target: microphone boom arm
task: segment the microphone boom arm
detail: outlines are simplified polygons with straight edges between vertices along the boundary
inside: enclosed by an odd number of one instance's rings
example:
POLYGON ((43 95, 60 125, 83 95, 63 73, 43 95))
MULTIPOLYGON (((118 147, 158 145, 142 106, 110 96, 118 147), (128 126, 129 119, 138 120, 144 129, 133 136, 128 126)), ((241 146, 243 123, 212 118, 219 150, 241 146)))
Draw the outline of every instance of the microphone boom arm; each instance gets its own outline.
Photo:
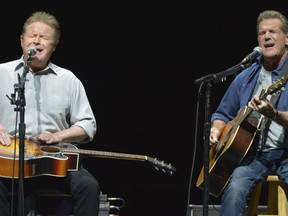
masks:
POLYGON ((234 66, 223 71, 219 72, 215 74, 212 74, 206 75, 195 80, 195 84, 203 83, 204 82, 219 81, 223 81, 227 76, 236 74, 241 71, 250 66, 251 64, 242 65, 241 63, 234 66))
POLYGON ((252 52, 245 57, 240 63, 224 71, 214 74, 210 74, 195 80, 195 84, 197 84, 205 82, 216 81, 214 80, 221 81, 226 80, 226 78, 228 75, 235 74, 240 71, 250 66, 259 55, 262 55, 262 48, 259 46, 258 46, 254 48, 252 52))

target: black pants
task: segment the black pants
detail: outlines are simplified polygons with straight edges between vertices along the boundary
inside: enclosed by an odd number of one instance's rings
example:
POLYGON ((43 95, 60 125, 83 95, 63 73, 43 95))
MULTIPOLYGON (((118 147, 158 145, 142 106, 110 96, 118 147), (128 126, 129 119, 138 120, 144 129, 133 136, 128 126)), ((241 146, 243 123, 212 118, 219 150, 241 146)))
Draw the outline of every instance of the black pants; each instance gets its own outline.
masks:
MULTIPOLYGON (((75 216, 98 216, 100 203, 100 189, 98 181, 84 168, 82 168, 77 171, 71 172, 65 177, 42 176, 29 178, 25 178, 23 183, 24 187, 24 198, 29 197, 34 194, 37 188, 52 188, 72 195, 73 203, 73 210, 75 216)), ((17 215, 17 205, 13 207, 11 212, 11 197, 12 179, 0 178, 0 215, 3 216, 17 215)), ((18 185, 17 179, 13 184, 16 192, 15 193, 17 196, 18 185)), ((29 206, 25 206, 25 211, 29 209, 29 206)), ((17 204, 17 197, 16 198, 16 202, 12 202, 17 204)), ((27 215, 28 211, 24 213, 27 215)))

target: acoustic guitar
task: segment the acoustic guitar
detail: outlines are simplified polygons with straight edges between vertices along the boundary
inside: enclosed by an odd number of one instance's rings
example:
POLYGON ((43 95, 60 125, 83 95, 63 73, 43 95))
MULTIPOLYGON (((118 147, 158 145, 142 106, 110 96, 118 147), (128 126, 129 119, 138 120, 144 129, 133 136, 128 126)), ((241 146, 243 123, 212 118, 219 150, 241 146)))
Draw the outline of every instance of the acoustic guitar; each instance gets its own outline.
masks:
MULTIPOLYGON (((79 149, 74 145, 67 143, 61 143, 57 145, 41 145, 29 139, 25 139, 24 148, 24 178, 28 178, 37 176, 46 175, 58 177, 62 177, 66 176, 68 171, 77 171, 80 163, 80 156, 83 155, 94 157, 116 159, 139 161, 149 162, 156 170, 160 170, 171 175, 176 171, 176 168, 169 164, 164 163, 164 161, 160 161, 155 158, 143 155, 121 153, 89 150, 79 149)), ((0 176, 8 178, 19 178, 19 148, 20 142, 18 138, 16 139, 12 138, 10 146, 6 146, 0 145, 0 176)))
MULTIPOLYGON (((227 123, 219 139, 219 143, 209 149, 209 169, 207 178, 208 180, 208 190, 209 194, 217 198, 225 188, 231 176, 233 171, 240 163, 246 155, 250 148, 257 133, 259 127, 263 118, 263 115, 254 115, 255 111, 251 108, 246 105, 238 114, 234 119, 227 123)), ((270 85, 267 89, 263 89, 260 95, 260 99, 265 99, 268 95, 273 94, 279 91, 283 88, 287 81, 287 77, 281 77, 270 85)), ((196 183, 196 186, 203 190, 204 188, 204 167, 202 167, 196 183)))

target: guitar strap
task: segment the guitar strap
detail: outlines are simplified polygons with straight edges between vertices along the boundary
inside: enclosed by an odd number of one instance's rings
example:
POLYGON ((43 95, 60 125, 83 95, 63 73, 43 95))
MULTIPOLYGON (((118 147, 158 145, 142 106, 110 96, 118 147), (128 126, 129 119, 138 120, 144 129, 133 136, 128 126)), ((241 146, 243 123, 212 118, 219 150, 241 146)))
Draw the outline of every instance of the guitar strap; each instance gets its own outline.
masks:
MULTIPOLYGON (((281 70, 278 78, 279 79, 283 77, 286 77, 288 74, 288 60, 287 60, 281 70)), ((278 92, 280 91, 277 92, 271 96, 270 102, 274 107, 276 103, 277 102, 280 95, 282 91, 278 92)))
MULTIPOLYGON (((261 124, 261 128, 262 128, 261 132, 262 136, 261 145, 261 149, 262 151, 264 147, 266 142, 268 130, 271 123, 271 119, 265 118, 261 124)), ((286 61, 280 72, 278 79, 283 78, 281 77, 286 77, 288 74, 288 60, 286 60, 286 61)), ((279 91, 277 92, 271 96, 270 101, 270 103, 274 106, 275 106, 278 100, 280 95, 281 95, 282 91, 279 91)))

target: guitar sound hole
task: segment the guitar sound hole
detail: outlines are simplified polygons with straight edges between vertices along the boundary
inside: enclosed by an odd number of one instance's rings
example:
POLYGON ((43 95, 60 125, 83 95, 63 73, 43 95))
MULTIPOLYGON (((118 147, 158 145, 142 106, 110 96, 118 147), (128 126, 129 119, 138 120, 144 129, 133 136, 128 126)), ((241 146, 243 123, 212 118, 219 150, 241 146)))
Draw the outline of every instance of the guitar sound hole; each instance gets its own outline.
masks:
POLYGON ((52 153, 59 153, 60 151, 57 147, 51 146, 42 146, 41 149, 43 152, 52 153))

